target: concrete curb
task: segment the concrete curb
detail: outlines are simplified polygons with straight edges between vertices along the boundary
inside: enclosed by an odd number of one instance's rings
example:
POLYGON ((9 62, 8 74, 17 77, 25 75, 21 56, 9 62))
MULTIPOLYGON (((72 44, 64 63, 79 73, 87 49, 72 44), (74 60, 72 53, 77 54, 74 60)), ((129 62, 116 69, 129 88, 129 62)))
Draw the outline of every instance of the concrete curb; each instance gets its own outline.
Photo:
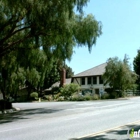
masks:
MULTIPOLYGON (((140 120, 136 120, 138 121, 131 122, 124 125, 122 125, 114 127, 101 131, 94 133, 89 134, 79 137, 75 139, 72 140, 80 140, 81 140, 87 137, 90 138, 91 137, 98 136, 104 134, 105 134, 112 131, 113 130, 119 130, 120 128, 120 130, 124 128, 122 127, 125 127, 129 125, 131 125, 140 124, 140 120)), ((71 140, 73 139, 69 139, 71 140)))

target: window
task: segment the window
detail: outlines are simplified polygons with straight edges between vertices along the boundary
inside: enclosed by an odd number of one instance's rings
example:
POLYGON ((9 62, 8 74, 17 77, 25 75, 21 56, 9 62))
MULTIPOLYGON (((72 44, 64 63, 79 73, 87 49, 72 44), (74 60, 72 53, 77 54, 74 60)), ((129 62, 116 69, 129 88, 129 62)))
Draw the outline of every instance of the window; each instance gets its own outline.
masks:
POLYGON ((93 84, 97 84, 97 77, 95 76, 93 76, 93 84))
POLYGON ((99 76, 99 84, 103 84, 103 81, 102 76, 99 76))
POLYGON ((85 77, 84 77, 82 78, 81 79, 81 85, 85 85, 85 77))
POLYGON ((88 85, 91 85, 91 77, 88 77, 88 85))
POLYGON ((99 89, 95 89, 95 94, 99 94, 99 89))

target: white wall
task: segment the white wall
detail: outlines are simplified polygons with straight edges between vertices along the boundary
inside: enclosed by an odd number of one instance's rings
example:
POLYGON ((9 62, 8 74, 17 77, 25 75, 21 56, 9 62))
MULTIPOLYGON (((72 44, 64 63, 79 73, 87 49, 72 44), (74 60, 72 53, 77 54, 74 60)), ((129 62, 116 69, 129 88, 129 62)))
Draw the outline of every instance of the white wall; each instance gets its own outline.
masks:
MULTIPOLYGON (((99 84, 99 76, 95 77, 97 78, 97 84, 94 84, 90 85, 92 84, 88 85, 87 83, 87 79, 89 78, 85 77, 85 85, 81 85, 81 78, 74 78, 73 84, 74 83, 79 84, 80 84, 82 90, 83 89, 90 89, 91 90, 92 88, 92 92, 95 93, 95 89, 105 89, 105 87, 103 84, 99 84), (77 80, 76 81, 76 79, 77 79, 77 80), (78 80, 78 83, 77 82, 78 80)), ((107 87, 108 87, 110 86, 105 86, 107 87)))

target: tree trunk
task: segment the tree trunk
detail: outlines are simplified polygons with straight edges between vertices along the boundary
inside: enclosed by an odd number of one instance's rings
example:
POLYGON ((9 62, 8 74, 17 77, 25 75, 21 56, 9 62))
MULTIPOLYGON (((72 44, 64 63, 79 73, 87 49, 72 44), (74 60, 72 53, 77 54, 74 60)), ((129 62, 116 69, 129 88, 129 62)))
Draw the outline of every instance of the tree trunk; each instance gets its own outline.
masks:
POLYGON ((61 72, 60 73, 60 87, 63 87, 65 85, 66 81, 66 72, 65 68, 62 68, 61 72))

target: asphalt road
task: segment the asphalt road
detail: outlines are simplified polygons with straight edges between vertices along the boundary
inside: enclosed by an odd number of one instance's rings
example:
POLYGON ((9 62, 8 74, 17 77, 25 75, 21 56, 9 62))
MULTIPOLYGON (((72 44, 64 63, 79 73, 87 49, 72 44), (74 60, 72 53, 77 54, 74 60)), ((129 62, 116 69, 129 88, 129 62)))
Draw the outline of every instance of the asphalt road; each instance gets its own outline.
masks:
POLYGON ((21 110, 15 113, 0 115, 0 140, 68 140, 82 137, 108 129, 115 127, 124 125, 135 121, 140 120, 140 97, 135 98, 126 99, 112 100, 96 101, 82 102, 50 102, 42 103, 44 102, 38 103, 16 103, 12 105, 21 109, 21 110))

